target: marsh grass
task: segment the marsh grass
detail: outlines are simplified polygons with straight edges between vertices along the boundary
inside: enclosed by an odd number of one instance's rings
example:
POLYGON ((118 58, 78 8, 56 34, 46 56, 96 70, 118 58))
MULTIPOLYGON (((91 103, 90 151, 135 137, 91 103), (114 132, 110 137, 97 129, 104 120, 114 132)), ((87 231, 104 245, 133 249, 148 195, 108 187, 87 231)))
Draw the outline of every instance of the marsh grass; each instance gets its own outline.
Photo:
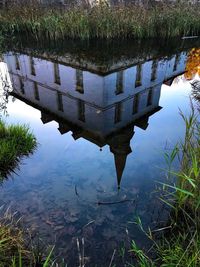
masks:
POLYGON ((143 250, 140 249, 133 240, 130 252, 136 256, 138 264, 137 266, 146 267, 160 266, 162 267, 189 266, 196 267, 200 266, 200 130, 199 113, 195 111, 194 107, 192 106, 190 115, 186 116, 181 112, 181 116, 185 124, 185 138, 182 142, 178 144, 168 157, 168 165, 177 157, 179 158, 181 167, 179 172, 173 172, 170 165, 169 181, 165 184, 162 184, 163 200, 171 209, 170 217, 166 227, 160 228, 161 236, 157 240, 151 230, 145 231, 140 220, 136 222, 140 228, 151 241, 153 245, 152 248, 154 255, 156 255, 154 260, 146 255, 143 250), (176 177, 176 181, 172 179, 176 177))
POLYGON ((48 8, 43 8, 37 5, 14 6, 0 12, 0 31, 3 36, 11 36, 21 34, 31 37, 37 40, 45 39, 54 40, 69 38, 76 39, 91 39, 96 38, 100 39, 129 38, 141 39, 146 38, 170 38, 174 37, 200 34, 200 8, 183 3, 182 5, 164 5, 148 9, 132 5, 130 6, 118 6, 110 7, 102 5, 91 8, 76 7, 63 10, 64 11, 48 8))
POLYGON ((31 153, 33 152, 36 147, 36 140, 34 136, 30 131, 28 127, 29 126, 21 125, 6 125, 6 123, 1 120, 0 121, 0 177, 1 179, 5 177, 13 171, 17 167, 20 160, 23 156, 27 156, 31 153))

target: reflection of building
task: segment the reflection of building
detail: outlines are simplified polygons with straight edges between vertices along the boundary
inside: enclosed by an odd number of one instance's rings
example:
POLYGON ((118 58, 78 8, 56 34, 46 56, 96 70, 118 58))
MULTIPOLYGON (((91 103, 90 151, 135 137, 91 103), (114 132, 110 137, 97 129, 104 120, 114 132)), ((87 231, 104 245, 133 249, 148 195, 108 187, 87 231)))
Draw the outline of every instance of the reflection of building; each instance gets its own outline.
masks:
POLYGON ((122 175, 128 154, 131 153, 130 141, 134 133, 134 126, 137 126, 145 130, 148 126, 148 117, 160 109, 159 102, 161 87, 163 81, 167 83, 176 76, 184 72, 186 57, 186 53, 181 53, 170 58, 154 59, 128 67, 127 69, 114 71, 112 67, 112 72, 96 74, 91 71, 76 69, 56 61, 52 62, 47 60, 34 57, 22 54, 15 54, 11 52, 4 55, 4 61, 7 63, 14 87, 13 95, 25 102, 41 110, 41 119, 43 123, 47 123, 53 120, 57 121, 59 125, 58 131, 62 134, 72 131, 72 135, 75 140, 82 137, 92 142, 101 147, 107 144, 110 146, 110 151, 114 154, 118 183, 119 185, 122 175))

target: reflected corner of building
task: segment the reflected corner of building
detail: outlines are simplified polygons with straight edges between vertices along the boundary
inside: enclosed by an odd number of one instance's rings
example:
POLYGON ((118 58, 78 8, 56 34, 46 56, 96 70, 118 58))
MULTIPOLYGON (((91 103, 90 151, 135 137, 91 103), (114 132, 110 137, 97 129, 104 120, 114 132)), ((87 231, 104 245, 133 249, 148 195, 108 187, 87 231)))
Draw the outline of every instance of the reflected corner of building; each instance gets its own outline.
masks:
POLYGON ((119 70, 112 66, 112 72, 102 75, 90 70, 70 66, 63 63, 65 59, 57 61, 51 61, 47 58, 34 57, 28 54, 21 54, 10 52, 4 55, 4 62, 6 62, 13 87, 12 95, 35 108, 41 111, 41 119, 44 124, 55 120, 59 125, 58 129, 61 135, 71 131, 75 141, 81 137, 95 144, 101 148, 107 144, 114 156, 117 178, 118 188, 120 188, 120 184, 128 155, 132 152, 130 142, 134 134, 134 126, 138 127, 146 131, 148 125, 149 117, 161 109, 159 102, 162 84, 171 85, 175 77, 184 73, 186 64, 187 52, 182 52, 167 58, 153 58, 146 61, 141 60, 131 66, 119 70))

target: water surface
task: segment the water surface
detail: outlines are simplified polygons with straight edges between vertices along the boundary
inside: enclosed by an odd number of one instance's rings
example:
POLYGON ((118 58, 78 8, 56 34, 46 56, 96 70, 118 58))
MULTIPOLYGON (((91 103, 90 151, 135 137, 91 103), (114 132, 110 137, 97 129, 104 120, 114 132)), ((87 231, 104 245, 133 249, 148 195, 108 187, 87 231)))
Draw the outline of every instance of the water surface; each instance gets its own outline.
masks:
POLYGON ((184 124, 179 114, 179 108, 186 114, 190 111, 189 98, 191 91, 191 82, 186 79, 184 74, 191 45, 183 43, 180 48, 166 49, 150 48, 147 44, 137 47, 137 54, 128 48, 111 54, 105 52, 103 61, 96 53, 92 54, 87 50, 82 53, 67 49, 63 52, 28 47, 7 51, 3 56, 12 85, 12 89, 7 107, 8 116, 6 120, 10 123, 28 124, 37 138, 38 147, 34 154, 22 160, 19 169, 3 182, 0 191, 1 204, 11 205, 12 209, 18 211, 23 218, 24 225, 40 235, 46 244, 56 244, 55 252, 66 260, 69 266, 78 266, 77 238, 80 242, 84 238, 86 266, 108 266, 113 252, 117 251, 114 261, 117 266, 125 266, 126 259, 132 261, 128 254, 123 257, 122 248, 130 246, 132 238, 141 246, 148 249, 148 242, 134 222, 136 216, 140 216, 145 228, 149 226, 154 230, 167 221, 167 213, 164 209, 164 205, 158 199, 159 193, 155 191, 159 181, 166 182, 165 170, 166 164, 163 154, 171 151, 175 144, 184 137, 184 124))

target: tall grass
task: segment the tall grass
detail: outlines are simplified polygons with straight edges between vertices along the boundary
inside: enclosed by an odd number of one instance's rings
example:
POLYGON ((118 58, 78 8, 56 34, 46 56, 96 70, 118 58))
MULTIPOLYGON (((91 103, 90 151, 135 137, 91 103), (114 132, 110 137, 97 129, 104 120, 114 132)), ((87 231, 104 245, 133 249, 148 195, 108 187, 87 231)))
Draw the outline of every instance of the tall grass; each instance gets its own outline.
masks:
MULTIPOLYGON (((138 248, 135 242, 132 242, 131 251, 137 258, 138 266, 150 267, 159 266, 163 267, 188 266, 196 267, 200 266, 200 128, 199 113, 192 108, 191 115, 185 116, 181 111, 181 117, 183 118, 185 125, 185 138, 172 152, 168 158, 174 159, 177 155, 181 161, 181 168, 179 172, 172 172, 170 169, 170 177, 175 176, 176 178, 176 182, 173 181, 163 185, 163 190, 165 197, 164 203, 170 206, 171 210, 170 218, 168 222, 168 227, 163 228, 164 232, 158 241, 157 241, 150 229, 145 233, 149 239, 153 240, 153 249, 157 259, 152 260, 142 250, 138 248)), ((144 233, 144 229, 140 222, 138 224, 144 233)))
POLYGON ((132 5, 130 6, 121 6, 109 7, 104 5, 94 7, 89 9, 81 8, 73 8, 62 10, 42 8, 38 5, 20 6, 15 6, 6 10, 1 11, 0 16, 0 32, 5 36, 20 34, 24 34, 33 37, 37 40, 46 38, 52 40, 68 38, 90 39, 95 38, 101 39, 122 38, 134 38, 138 39, 147 38, 169 38, 188 35, 200 35, 200 8, 183 3, 182 5, 164 5, 148 9, 132 5))
POLYGON ((200 189, 200 130, 199 113, 195 111, 194 107, 192 105, 192 110, 190 116, 185 116, 181 111, 181 117, 183 118, 185 125, 185 140, 179 144, 179 150, 178 155, 181 160, 181 169, 178 173, 174 173, 177 178, 177 183, 173 185, 168 185, 168 188, 174 189, 174 191, 170 193, 173 199, 173 210, 171 214, 171 224, 172 228, 167 237, 159 247, 159 253, 161 256, 163 265, 169 264, 169 266, 200 266, 200 189))
POLYGON ((24 125, 6 125, 1 119, 0 121, 0 178, 4 178, 5 177, 16 168, 22 156, 27 156, 34 151, 33 150, 36 148, 36 140, 34 136, 30 131, 28 127, 24 125))

